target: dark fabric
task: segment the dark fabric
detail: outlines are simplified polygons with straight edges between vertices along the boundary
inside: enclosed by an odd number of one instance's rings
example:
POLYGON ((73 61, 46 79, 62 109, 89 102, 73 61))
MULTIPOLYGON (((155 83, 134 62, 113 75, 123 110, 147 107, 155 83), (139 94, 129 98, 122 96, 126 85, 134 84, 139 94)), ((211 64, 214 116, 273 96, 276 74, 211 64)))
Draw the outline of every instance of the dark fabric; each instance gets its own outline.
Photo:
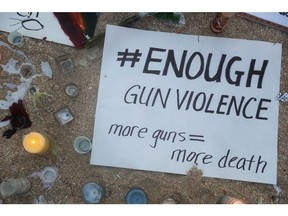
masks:
POLYGON ((2 136, 8 139, 12 137, 12 135, 16 133, 18 129, 31 127, 32 123, 24 107, 23 102, 22 100, 19 100, 18 103, 13 103, 9 108, 11 115, 7 116, 3 119, 1 120, 4 121, 11 120, 12 118, 13 122, 15 122, 19 124, 15 124, 15 128, 14 129, 13 124, 9 124, 12 126, 12 129, 9 129, 4 132, 2 136), (19 126, 20 123, 24 124, 20 126, 19 126))

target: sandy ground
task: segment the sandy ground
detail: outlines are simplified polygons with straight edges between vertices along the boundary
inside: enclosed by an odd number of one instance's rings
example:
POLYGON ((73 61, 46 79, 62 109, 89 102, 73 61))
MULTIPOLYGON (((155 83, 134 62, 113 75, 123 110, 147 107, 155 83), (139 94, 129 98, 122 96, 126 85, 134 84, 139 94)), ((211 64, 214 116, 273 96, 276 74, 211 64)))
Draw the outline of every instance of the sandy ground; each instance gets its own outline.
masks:
MULTIPOLYGON (((178 203, 187 204, 216 204, 223 195, 233 196, 243 200, 247 203, 256 204, 288 203, 288 186, 287 182, 288 174, 287 144, 288 114, 287 103, 280 103, 278 158, 278 185, 282 190, 279 196, 272 185, 203 177, 198 170, 192 170, 186 175, 165 174, 165 173, 103 167, 89 165, 90 153, 83 155, 76 153, 73 147, 73 140, 80 135, 87 136, 92 139, 99 78, 103 44, 93 48, 80 50, 67 46, 50 42, 25 37, 25 46, 21 49, 34 64, 39 74, 41 61, 48 61, 53 71, 53 79, 41 76, 34 79, 33 84, 41 91, 52 96, 44 95, 33 103, 32 95, 28 92, 24 99, 24 104, 33 124, 31 128, 20 130, 11 139, 0 138, 0 181, 5 178, 14 178, 28 176, 34 172, 38 172, 47 166, 56 166, 59 170, 59 177, 51 189, 45 189, 39 178, 29 177, 31 181, 31 189, 27 193, 0 199, 3 204, 24 204, 33 203, 35 198, 43 195, 47 201, 55 203, 78 204, 84 204, 80 190, 87 181, 96 181, 106 188, 106 195, 101 204, 124 204, 127 191, 134 187, 139 187, 145 190, 148 196, 148 204, 154 204, 161 203, 164 198, 168 196, 174 197, 178 203), (58 148, 58 153, 45 156, 30 155, 22 148, 22 137, 29 132, 35 130, 46 132, 52 136, 58 148), (68 53, 75 59, 76 71, 68 76, 60 74, 54 58, 68 53), (63 127, 56 121, 53 115, 56 111, 65 106, 69 107, 74 117, 73 121, 63 127), (70 82, 75 83, 80 89, 79 96, 74 99, 69 98, 64 91, 65 85, 70 82)), ((232 38, 258 40, 278 43, 282 43, 281 92, 288 92, 288 61, 288 34, 284 32, 243 18, 239 16, 234 16, 223 33, 218 35, 213 34, 209 27, 210 20, 214 17, 214 13, 185 13, 186 26, 180 27, 163 22, 151 17, 143 19, 132 26, 136 28, 156 31, 232 38)), ((117 24, 131 13, 100 13, 96 33, 103 32, 106 24, 117 24)), ((17 82, 19 76, 8 75, 0 69, 0 76, 1 82, 17 82)), ((1 63, 5 62, 14 55, 6 48, 0 46, 1 63)), ((8 44, 6 32, 0 32, 0 40, 8 44)), ((8 89, 4 87, 0 92, 0 99, 4 98, 8 89)), ((5 110, 0 110, 1 119, 9 113, 5 110)), ((6 128, 0 128, 1 135, 6 128)))

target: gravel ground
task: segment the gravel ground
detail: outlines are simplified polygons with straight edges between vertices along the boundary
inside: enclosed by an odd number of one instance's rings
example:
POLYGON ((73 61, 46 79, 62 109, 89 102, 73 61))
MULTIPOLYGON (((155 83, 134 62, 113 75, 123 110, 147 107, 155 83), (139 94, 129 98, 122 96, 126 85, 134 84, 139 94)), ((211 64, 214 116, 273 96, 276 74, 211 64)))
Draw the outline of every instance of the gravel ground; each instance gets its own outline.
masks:
MULTIPOLYGON (((99 78, 103 44, 92 48, 79 50, 71 47, 42 40, 25 37, 25 45, 21 50, 29 57, 39 74, 41 61, 48 61, 53 71, 53 78, 41 76, 34 79, 33 84, 42 92, 50 95, 44 95, 33 103, 33 96, 28 92, 24 99, 24 104, 33 124, 31 128, 18 131, 11 139, 0 138, 0 179, 28 176, 34 172, 38 172, 47 166, 56 166, 59 170, 59 177, 51 189, 44 188, 39 178, 29 177, 31 181, 31 189, 27 193, 0 199, 3 204, 24 204, 33 203, 35 198, 43 195, 49 203, 84 204, 81 194, 81 188, 86 182, 95 181, 103 185, 106 189, 106 195, 101 203, 108 204, 124 204, 127 191, 134 187, 142 187, 148 195, 148 204, 154 204, 161 203, 166 196, 173 196, 179 204, 216 204, 223 195, 233 196, 243 200, 247 203, 258 204, 288 203, 288 188, 287 179, 288 171, 287 146, 288 113, 287 104, 280 103, 278 155, 278 186, 283 190, 278 196, 276 191, 272 185, 221 179, 202 177, 200 171, 192 169, 187 175, 179 175, 145 171, 95 166, 89 165, 90 153, 83 155, 76 153, 73 147, 73 141, 78 135, 83 135, 92 139, 99 78), (58 153, 45 156, 30 155, 22 148, 22 137, 29 132, 35 130, 46 132, 52 136, 58 148, 58 153), (69 53, 75 61, 76 71, 67 76, 60 73, 55 62, 55 57, 69 53), (75 119, 65 126, 61 126, 52 115, 61 108, 68 106, 75 119), (80 89, 79 96, 74 99, 69 98, 64 91, 65 85, 70 82, 75 83, 80 89)), ((224 32, 218 35, 213 34, 209 27, 210 20, 214 17, 215 13, 184 13, 186 25, 181 27, 160 21, 153 17, 147 17, 134 24, 133 27, 146 30, 166 32, 175 32, 183 34, 201 35, 254 40, 282 43, 281 92, 288 92, 288 64, 287 60, 288 50, 288 33, 246 19, 237 15, 232 18, 224 32)), ((100 13, 96 33, 105 32, 105 24, 117 24, 132 13, 100 13)), ((0 82, 19 82, 19 76, 8 75, 0 69, 0 82)), ((0 47, 1 63, 6 63, 10 57, 15 57, 12 52, 2 46, 0 47)), ((6 32, 0 32, 0 40, 8 44, 6 32)), ((8 89, 4 87, 0 92, 0 99, 4 98, 8 89)), ((5 110, 0 110, 1 119, 9 113, 5 110)), ((1 134, 7 128, 0 128, 1 134)))

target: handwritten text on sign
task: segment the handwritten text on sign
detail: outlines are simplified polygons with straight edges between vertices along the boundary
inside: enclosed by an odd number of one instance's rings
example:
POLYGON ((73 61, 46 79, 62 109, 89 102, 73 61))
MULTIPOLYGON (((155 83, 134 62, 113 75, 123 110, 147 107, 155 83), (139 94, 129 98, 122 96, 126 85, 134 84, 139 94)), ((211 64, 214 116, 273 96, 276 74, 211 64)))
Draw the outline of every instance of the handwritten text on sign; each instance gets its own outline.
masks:
POLYGON ((275 99, 279 91, 279 86, 281 59, 281 44, 244 40, 175 34, 138 30, 107 25, 99 90, 96 112, 91 159, 91 164, 181 174, 185 174, 194 165, 203 170, 204 176, 275 184, 277 175, 277 157, 278 103, 275 99))
POLYGON ((58 43, 65 44, 71 46, 73 46, 72 42, 70 41, 68 36, 64 33, 58 21, 52 12, 6 12, 4 13, 0 13, 0 30, 8 32, 11 32, 16 30, 20 32, 22 35, 27 36, 34 38, 40 39, 44 39, 58 43))

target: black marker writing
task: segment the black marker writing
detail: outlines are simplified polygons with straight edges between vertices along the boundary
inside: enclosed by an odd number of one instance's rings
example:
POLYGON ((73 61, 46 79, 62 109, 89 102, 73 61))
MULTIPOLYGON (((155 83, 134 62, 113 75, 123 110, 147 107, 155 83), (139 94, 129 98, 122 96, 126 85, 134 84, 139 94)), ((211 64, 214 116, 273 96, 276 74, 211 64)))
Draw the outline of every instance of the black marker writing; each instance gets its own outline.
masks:
POLYGON ((190 134, 189 137, 190 137, 189 140, 191 141, 195 141, 204 142, 205 140, 204 141, 204 136, 202 135, 194 135, 190 134))
POLYGON ((11 20, 20 21, 10 25, 12 26, 21 25, 17 30, 18 30, 23 27, 25 29, 31 31, 38 31, 44 28, 44 25, 37 19, 39 15, 39 12, 37 12, 35 18, 30 18, 33 14, 34 13, 30 12, 25 15, 21 13, 17 13, 17 15, 24 18, 25 19, 14 18, 10 18, 11 20))
POLYGON ((284 16, 288 17, 288 12, 279 12, 279 14, 284 16))
POLYGON ((171 90, 172 89, 168 89, 165 93, 160 88, 156 88, 146 89, 146 86, 142 87, 139 85, 135 85, 131 87, 130 87, 126 93, 125 94, 124 98, 124 102, 128 104, 135 104, 140 103, 138 104, 143 104, 146 106, 151 106, 153 107, 156 103, 157 102, 164 108, 166 108, 168 98, 170 94, 171 90))
POLYGON ((141 128, 138 126, 126 126, 119 124, 112 124, 109 129, 109 130, 108 134, 112 134, 125 137, 130 136, 130 137, 134 135, 135 133, 138 137, 139 138, 144 138, 146 133, 148 132, 148 128, 145 127, 141 128))
POLYGON ((118 56, 117 61, 121 61, 120 67, 123 67, 125 64, 125 62, 131 62, 130 68, 131 67, 133 68, 135 65, 135 63, 140 61, 140 56, 141 58, 142 53, 139 53, 139 49, 136 49, 135 52, 129 52, 128 49, 125 49, 125 52, 118 52, 118 56))
POLYGON ((124 102, 127 104, 134 104, 143 105, 147 107, 152 107, 157 106, 161 108, 166 109, 168 105, 172 106, 178 110, 190 110, 196 112, 203 112, 208 114, 227 115, 227 116, 232 115, 240 117, 247 119, 268 120, 267 111, 272 100, 264 98, 246 97, 244 96, 240 97, 225 95, 215 95, 214 93, 210 93, 189 91, 182 91, 179 89, 173 89, 169 88, 164 90, 160 88, 149 88, 146 86, 136 85, 132 85, 126 92, 124 96, 124 102))
POLYGON ((225 156, 221 157, 221 158, 218 162, 218 167, 221 168, 232 168, 239 169, 245 171, 252 171, 256 173, 261 172, 263 174, 267 165, 267 161, 263 160, 262 161, 262 156, 258 156, 258 158, 253 155, 249 158, 233 156, 229 155, 231 154, 230 152, 231 150, 229 149, 226 154, 225 156))
POLYGON ((201 162, 204 164, 208 164, 213 162, 210 160, 214 157, 213 156, 204 152, 198 152, 190 151, 190 152, 185 149, 177 149, 173 151, 170 159, 172 160, 176 160, 178 162, 183 162, 181 163, 187 162, 191 162, 195 164, 197 164, 201 162))
POLYGON ((213 56, 213 53, 209 53, 207 57, 202 54, 203 53, 197 51, 190 54, 188 54, 188 50, 183 50, 181 58, 180 63, 177 64, 175 57, 174 50, 168 49, 170 50, 154 47, 150 47, 142 73, 166 76, 170 73, 174 73, 177 78, 185 78, 189 80, 194 80, 199 78, 203 76, 205 81, 210 82, 221 82, 222 73, 225 73, 226 82, 232 85, 239 86, 242 82, 246 75, 246 82, 245 87, 251 87, 253 78, 258 79, 257 88, 262 88, 262 84, 266 69, 268 64, 268 60, 263 60, 262 67, 259 69, 255 67, 256 59, 251 59, 249 66, 245 71, 240 71, 236 69, 241 67, 242 58, 238 56, 234 56, 227 59, 227 54, 222 54, 221 58, 213 56), (212 61, 214 67, 210 66, 212 61), (224 63, 226 63, 226 67, 224 69, 224 63), (164 67, 162 61, 164 61, 164 67))
POLYGON ((149 145, 153 148, 156 148, 158 143, 158 141, 165 141, 173 143, 176 141, 178 142, 182 142, 186 140, 185 136, 186 132, 185 132, 167 131, 159 129, 153 132, 152 137, 154 140, 154 142, 152 146, 151 144, 149 145))

